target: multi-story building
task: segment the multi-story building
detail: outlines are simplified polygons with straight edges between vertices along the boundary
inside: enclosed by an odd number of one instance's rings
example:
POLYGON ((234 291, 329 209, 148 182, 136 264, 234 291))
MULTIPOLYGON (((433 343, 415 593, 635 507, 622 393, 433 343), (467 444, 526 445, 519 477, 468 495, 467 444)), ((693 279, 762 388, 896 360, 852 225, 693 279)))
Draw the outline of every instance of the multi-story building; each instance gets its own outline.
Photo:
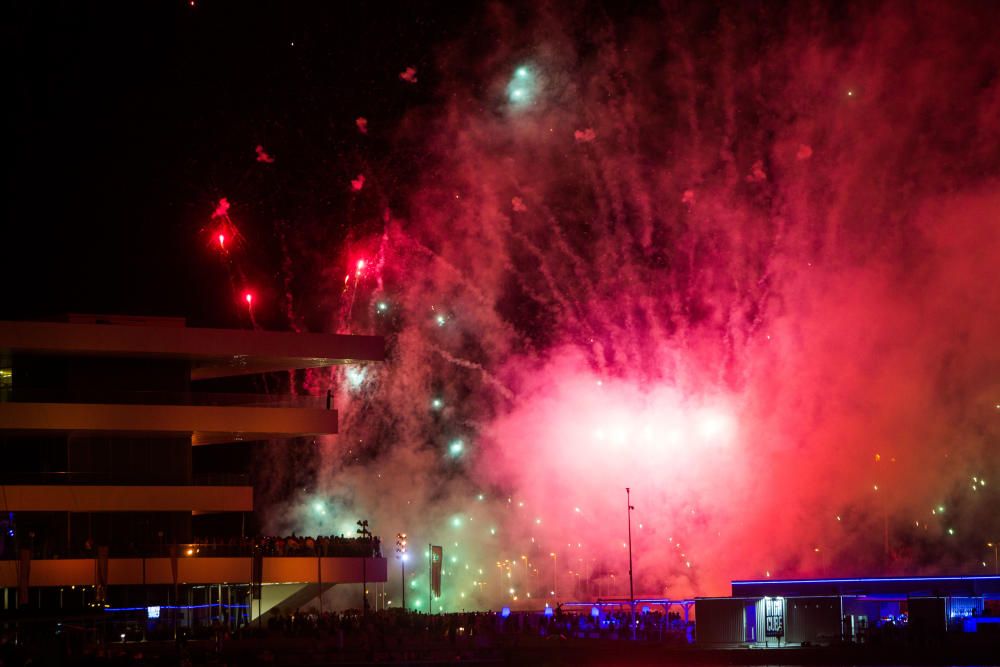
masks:
POLYGON ((148 608, 149 615, 169 610, 189 623, 200 608, 233 624, 250 620, 276 603, 298 605, 334 584, 386 581, 386 564, 371 539, 340 539, 276 553, 255 542, 254 495, 244 449, 252 442, 286 440, 337 433, 337 414, 327 397, 285 396, 263 391, 269 374, 296 369, 330 370, 333 365, 381 361, 385 346, 382 337, 188 328, 180 319, 72 316, 65 322, 0 322, 0 604, 8 615, 15 609, 107 610, 148 608), (248 387, 256 376, 258 391, 232 391, 248 387))

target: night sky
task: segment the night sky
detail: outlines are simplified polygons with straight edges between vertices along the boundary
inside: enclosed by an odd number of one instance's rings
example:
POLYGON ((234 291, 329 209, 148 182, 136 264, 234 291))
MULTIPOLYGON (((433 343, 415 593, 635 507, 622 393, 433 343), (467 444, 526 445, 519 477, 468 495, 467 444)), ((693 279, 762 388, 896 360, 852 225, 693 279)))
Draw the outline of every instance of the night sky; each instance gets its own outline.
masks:
POLYGON ((391 149, 383 129, 397 124, 405 111, 433 101, 432 88, 400 85, 396 74, 409 65, 423 70, 431 55, 429 45, 448 41, 467 26, 471 3, 445 8, 436 3, 186 3, 49 3, 13 2, 5 29, 9 80, 4 122, 11 158, 5 177, 5 271, 12 283, 0 307, 2 317, 57 317, 70 311, 185 316, 200 325, 237 325, 240 313, 226 273, 213 259, 204 230, 219 197, 227 196, 245 223, 254 282, 267 283, 281 261, 273 251, 279 225, 292 232, 308 227, 311 238, 294 240, 335 251, 352 225, 364 217, 343 186, 369 161, 385 159, 391 149), (354 122, 358 115, 383 128, 381 137, 360 137, 354 122), (254 148, 259 144, 276 158, 273 169, 260 169, 254 148))
POLYGON ((4 109, 8 140, 3 317, 47 317, 70 311, 186 316, 195 325, 382 334, 387 340, 387 363, 299 374, 291 390, 336 396, 342 431, 303 459, 281 446, 267 449, 261 521, 269 532, 347 533, 362 516, 383 536, 406 531, 414 544, 445 545, 447 609, 491 606, 546 587, 510 563, 545 563, 557 553, 559 589, 577 595, 622 580, 625 486, 635 504, 637 594, 718 594, 739 577, 983 572, 991 564, 985 544, 1000 538, 1000 346, 1000 44, 993 35, 1000 9, 991 3, 316 3, 218 3, 15 5, 6 32, 14 91, 4 109))

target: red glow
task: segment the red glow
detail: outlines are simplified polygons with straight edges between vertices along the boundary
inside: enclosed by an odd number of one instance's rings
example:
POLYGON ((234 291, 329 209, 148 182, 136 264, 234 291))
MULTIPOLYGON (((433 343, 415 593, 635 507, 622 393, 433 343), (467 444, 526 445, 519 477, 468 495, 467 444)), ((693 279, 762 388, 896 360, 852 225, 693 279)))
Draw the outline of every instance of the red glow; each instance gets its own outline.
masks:
POLYGON ((252 293, 251 292, 247 292, 244 294, 244 298, 248 306, 252 306, 253 300, 254 298, 252 293))
POLYGON ((357 263, 357 268, 359 271, 364 269, 366 263, 364 259, 360 259, 357 263))
POLYGON ((225 248, 225 234, 221 233, 217 236, 220 248, 224 250, 225 248))
POLYGON ((218 203, 212 215, 212 218, 227 218, 230 205, 227 198, 221 198, 218 203))

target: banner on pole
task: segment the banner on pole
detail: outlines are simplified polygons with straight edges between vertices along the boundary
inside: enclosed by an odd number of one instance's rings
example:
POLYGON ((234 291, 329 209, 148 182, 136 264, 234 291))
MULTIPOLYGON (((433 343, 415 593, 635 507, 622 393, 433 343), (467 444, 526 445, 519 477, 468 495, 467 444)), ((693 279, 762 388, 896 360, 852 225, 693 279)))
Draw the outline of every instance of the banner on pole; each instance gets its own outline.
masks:
POLYGON ((431 587, 434 597, 441 597, 441 580, 443 557, 443 546, 431 546, 431 587))

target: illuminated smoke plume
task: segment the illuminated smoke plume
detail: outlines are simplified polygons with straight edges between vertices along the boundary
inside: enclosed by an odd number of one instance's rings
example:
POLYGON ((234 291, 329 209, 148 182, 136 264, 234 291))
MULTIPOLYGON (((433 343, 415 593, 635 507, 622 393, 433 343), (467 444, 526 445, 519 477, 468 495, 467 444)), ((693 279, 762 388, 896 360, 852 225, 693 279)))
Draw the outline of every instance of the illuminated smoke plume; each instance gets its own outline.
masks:
POLYGON ((351 186, 353 191, 360 191, 364 186, 366 180, 364 174, 359 174, 356 178, 351 180, 351 186))
MULTIPOLYGON (((421 141, 420 177, 392 195, 398 203, 381 231, 352 243, 329 286, 342 302, 335 329, 387 334, 389 362, 332 375, 342 432, 325 446, 316 485, 274 518, 274 529, 351 532, 354 519, 365 517, 384 538, 406 531, 412 545, 443 544, 446 558, 445 608, 496 606, 502 599, 536 607, 556 587, 560 599, 627 593, 625 486, 631 487, 637 592, 676 595, 726 593, 730 577, 964 571, 981 567, 985 542, 1000 533, 994 513, 1000 469, 992 452, 1000 433, 1000 233, 1000 78, 1000 42, 981 38, 984 26, 995 25, 996 8, 928 2, 918 12, 901 5, 725 5, 656 9, 627 20, 545 4, 530 18, 495 5, 471 34, 493 36, 484 52, 481 37, 438 47, 436 107, 415 109, 400 126, 409 141, 421 141), (371 260, 363 276, 351 270, 359 255, 371 260), (321 517, 309 509, 318 497, 329 508, 321 517)), ((419 546, 411 563, 418 591, 426 591, 426 561, 419 546)))

